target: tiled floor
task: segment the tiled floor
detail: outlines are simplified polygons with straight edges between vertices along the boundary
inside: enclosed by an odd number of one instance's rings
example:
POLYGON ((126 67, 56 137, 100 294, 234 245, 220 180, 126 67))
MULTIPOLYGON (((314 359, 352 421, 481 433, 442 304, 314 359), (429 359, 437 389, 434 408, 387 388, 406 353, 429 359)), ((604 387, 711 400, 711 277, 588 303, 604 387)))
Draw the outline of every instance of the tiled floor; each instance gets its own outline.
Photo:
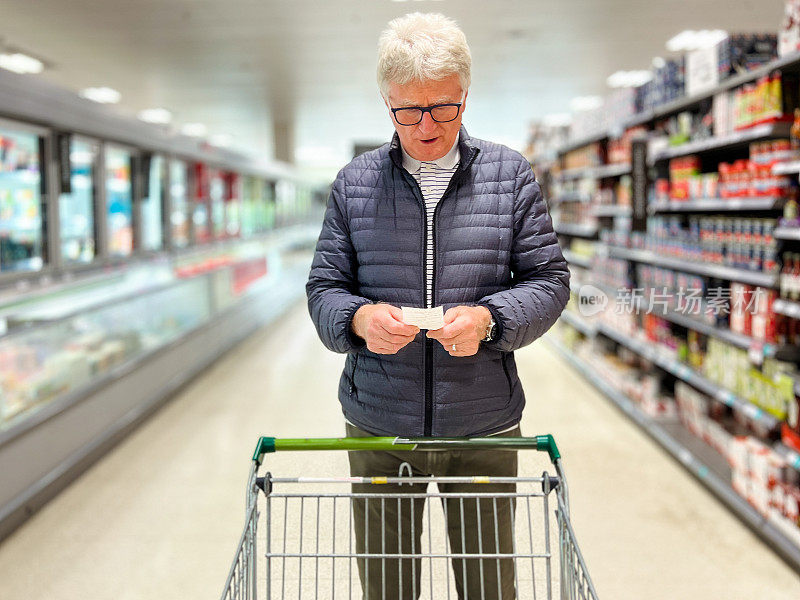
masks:
MULTIPOLYGON (((280 325, 261 330, 209 370, 103 460, 63 492, 0 547, 0 596, 3 600, 66 599, 160 600, 219 597, 243 523, 244 489, 253 447, 260 433, 286 437, 343 435, 343 424, 335 391, 343 358, 326 351, 316 337, 303 305, 291 311, 280 325)), ((800 579, 746 528, 652 442, 577 375, 541 341, 516 354, 529 402, 522 425, 526 435, 553 432, 560 444, 569 478, 574 526, 602 600, 714 599, 800 599, 800 579)), ((274 455, 269 466, 274 473, 315 475, 346 474, 346 457, 329 454, 274 455)))

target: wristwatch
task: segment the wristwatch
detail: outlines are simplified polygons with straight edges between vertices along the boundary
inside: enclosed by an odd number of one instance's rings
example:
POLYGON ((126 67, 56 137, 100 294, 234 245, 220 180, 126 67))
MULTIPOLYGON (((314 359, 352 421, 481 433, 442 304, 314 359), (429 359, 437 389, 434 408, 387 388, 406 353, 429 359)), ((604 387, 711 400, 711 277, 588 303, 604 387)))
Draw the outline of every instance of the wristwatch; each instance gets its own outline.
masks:
POLYGON ((492 317, 486 329, 486 334, 482 341, 485 342, 489 342, 493 341, 496 334, 497 328, 496 323, 492 317))

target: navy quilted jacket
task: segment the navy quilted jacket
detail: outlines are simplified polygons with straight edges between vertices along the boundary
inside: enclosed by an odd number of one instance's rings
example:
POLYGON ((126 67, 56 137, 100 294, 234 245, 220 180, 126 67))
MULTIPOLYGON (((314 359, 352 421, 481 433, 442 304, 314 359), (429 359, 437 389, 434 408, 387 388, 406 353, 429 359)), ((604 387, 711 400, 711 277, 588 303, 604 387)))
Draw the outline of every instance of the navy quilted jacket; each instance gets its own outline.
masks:
POLYGON ((423 198, 417 182, 403 167, 399 139, 358 157, 340 171, 332 189, 307 286, 309 312, 323 342, 330 350, 348 354, 339 386, 339 397, 346 419, 373 434, 411 436, 457 436, 489 434, 518 423, 525 403, 512 352, 534 341, 553 325, 569 298, 569 274, 540 191, 529 165, 520 154, 504 146, 469 137, 462 127, 459 138, 460 165, 435 211, 434 306, 484 305, 494 314, 499 336, 470 357, 451 357, 437 341, 427 339, 423 332, 395 355, 375 355, 350 329, 354 312, 365 303, 384 302, 399 306, 424 307, 426 223, 423 198))

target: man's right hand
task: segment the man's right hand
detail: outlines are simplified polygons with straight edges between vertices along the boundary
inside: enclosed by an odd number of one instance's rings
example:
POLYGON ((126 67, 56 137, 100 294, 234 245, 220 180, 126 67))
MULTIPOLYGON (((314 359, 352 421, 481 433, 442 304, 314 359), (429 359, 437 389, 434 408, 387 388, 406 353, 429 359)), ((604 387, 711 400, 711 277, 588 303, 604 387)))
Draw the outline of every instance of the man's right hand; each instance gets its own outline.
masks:
POLYGON ((367 304, 360 307, 356 312, 352 321, 352 328, 354 333, 366 341, 367 349, 378 354, 394 354, 411 342, 420 331, 418 327, 403 323, 401 309, 388 304, 367 304))

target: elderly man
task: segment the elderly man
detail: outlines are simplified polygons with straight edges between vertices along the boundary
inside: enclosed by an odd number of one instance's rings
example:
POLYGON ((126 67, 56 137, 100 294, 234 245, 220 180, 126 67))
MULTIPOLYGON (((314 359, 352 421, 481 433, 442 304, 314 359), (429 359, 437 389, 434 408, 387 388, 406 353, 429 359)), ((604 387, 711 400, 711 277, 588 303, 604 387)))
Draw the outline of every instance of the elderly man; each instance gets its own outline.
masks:
MULTIPOLYGON (((390 143, 358 157, 340 171, 333 186, 307 287, 309 310, 322 341, 330 350, 348 354, 338 391, 349 437, 377 435, 424 436, 518 436, 524 399, 512 352, 536 340, 552 326, 569 298, 569 275, 538 185, 526 160, 518 153, 498 144, 471 138, 461 126, 470 82, 471 55, 464 35, 453 21, 440 15, 414 13, 391 21, 379 40, 378 78, 381 92, 396 132, 390 143), (433 308, 444 307, 444 327, 424 333, 404 321, 401 307, 433 308)), ((349 459, 353 476, 396 475, 402 462, 409 463, 415 475, 517 475, 517 453, 498 451, 463 452, 352 452, 349 459)), ((358 553, 419 553, 423 506, 416 500, 405 503, 353 502, 358 553)), ((512 505, 507 500, 496 513, 491 503, 472 503, 462 512, 456 504, 446 512, 452 552, 510 553, 512 546, 512 505)), ((418 562, 359 560, 360 579, 367 598, 416 598, 420 590, 418 562)), ((515 596, 512 560, 487 563, 482 570, 475 560, 453 561, 458 597, 509 599, 515 596)), ((354 486, 357 492, 425 492, 418 486, 354 486)), ((476 491, 452 484, 439 486, 442 492, 476 491)), ((514 491, 509 485, 488 487, 480 491, 514 491)))

